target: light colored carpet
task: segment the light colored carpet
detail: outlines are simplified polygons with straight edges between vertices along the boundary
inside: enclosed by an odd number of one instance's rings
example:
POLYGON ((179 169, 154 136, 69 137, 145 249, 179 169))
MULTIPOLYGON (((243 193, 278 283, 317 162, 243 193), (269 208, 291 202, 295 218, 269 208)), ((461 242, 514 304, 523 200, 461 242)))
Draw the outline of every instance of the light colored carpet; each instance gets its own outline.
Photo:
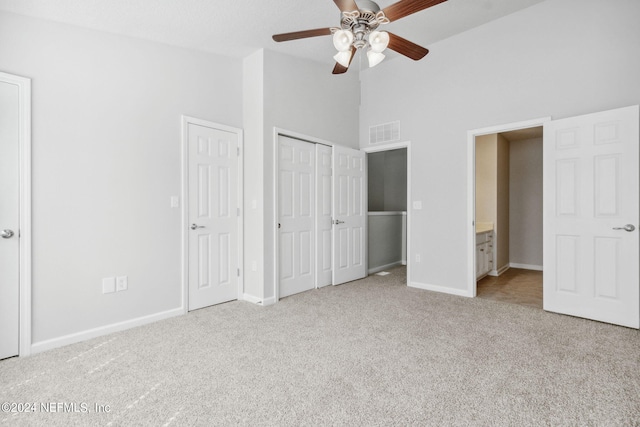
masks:
POLYGON ((638 331, 504 303, 445 295, 405 287, 404 268, 396 268, 389 277, 372 276, 364 280, 296 295, 265 308, 238 301, 197 311, 190 314, 21 359, 0 361, 0 402, 37 403, 36 413, 0 413, 0 424, 37 426, 100 425, 104 426, 163 425, 297 425, 554 426, 640 426, 640 336, 638 331), (49 402, 76 403, 80 412, 87 403, 87 413, 44 413, 39 404, 49 402), (110 405, 110 413, 96 413, 94 404, 110 405))

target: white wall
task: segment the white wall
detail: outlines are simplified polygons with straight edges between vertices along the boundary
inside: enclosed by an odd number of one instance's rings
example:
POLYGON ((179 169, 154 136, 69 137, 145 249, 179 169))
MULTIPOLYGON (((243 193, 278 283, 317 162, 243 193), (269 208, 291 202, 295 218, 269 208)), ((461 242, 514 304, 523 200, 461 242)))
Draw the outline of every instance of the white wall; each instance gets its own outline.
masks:
POLYGON ((389 211, 406 211, 407 207, 407 148, 403 149, 384 151, 385 157, 384 182, 384 198, 385 196, 384 210, 389 211))
POLYGON ((509 246, 510 242, 510 229, 509 192, 510 184, 509 179, 510 169, 509 164, 510 158, 509 154, 510 148, 509 141, 499 133, 497 136, 497 169, 496 174, 497 178, 496 219, 494 229, 494 262, 493 269, 499 272, 508 268, 510 252, 509 246))
POLYGON ((510 142, 510 262, 515 263, 541 267, 543 263, 543 160, 542 137, 510 142))
POLYGON ((367 179, 368 189, 367 193, 368 197, 368 211, 384 211, 385 191, 385 178, 384 174, 385 168, 385 152, 367 153, 367 179))
POLYGON ((412 212, 412 256, 421 255, 422 263, 412 262, 410 282, 439 286, 451 292, 464 292, 468 285, 467 258, 467 131, 497 125, 549 116, 561 118, 621 107, 640 103, 640 54, 640 27, 636 24, 640 11, 640 2, 636 0, 549 0, 430 46, 430 54, 419 62, 398 58, 361 73, 362 103, 360 114, 360 146, 368 146, 368 127, 401 118, 402 140, 412 141, 412 200, 423 200, 423 209, 412 212))
POLYGON ((398 149, 371 153, 367 154, 368 202, 368 211, 406 211, 407 185, 407 148, 398 149))
POLYGON ((260 50, 245 58, 243 64, 243 107, 244 131, 244 247, 244 293, 254 298, 254 301, 262 301, 264 297, 264 219, 264 143, 264 51, 260 50))
POLYGON ((380 267, 384 267, 404 261, 403 256, 403 243, 405 242, 403 226, 405 222, 406 216, 401 214, 384 214, 380 215, 368 215, 368 271, 379 271, 380 267))
POLYGON ((475 202, 476 210, 475 220, 479 223, 493 223, 495 225, 497 218, 497 146, 497 134, 489 134, 476 137, 475 165, 476 181, 476 198, 475 202))
MULTIPOLYGON (((246 271, 245 282, 245 291, 259 300, 272 300, 275 295, 274 268, 276 259, 273 249, 277 223, 274 212, 274 127, 305 135, 345 146, 358 148, 358 130, 359 84, 357 72, 347 73, 343 75, 331 75, 331 66, 265 50, 250 56, 251 65, 245 59, 245 66, 262 72, 262 113, 263 133, 246 138, 247 147, 260 147, 264 155, 262 169, 250 170, 246 169, 245 183, 258 181, 258 185, 246 185, 245 201, 258 200, 257 214, 246 219, 245 229, 253 232, 245 234, 245 247, 253 248, 246 252, 245 266, 250 269, 254 262, 257 267, 256 271, 246 271)), ((245 95, 245 105, 256 101, 245 95)))
POLYGON ((180 209, 170 208, 170 196, 181 194, 180 116, 184 114, 242 128, 242 65, 241 61, 14 15, 2 13, 0 17, 0 70, 32 78, 33 128, 33 341, 37 343, 149 315, 165 312, 181 307, 180 209), (129 291, 103 295, 101 291, 102 277, 128 275, 129 291))

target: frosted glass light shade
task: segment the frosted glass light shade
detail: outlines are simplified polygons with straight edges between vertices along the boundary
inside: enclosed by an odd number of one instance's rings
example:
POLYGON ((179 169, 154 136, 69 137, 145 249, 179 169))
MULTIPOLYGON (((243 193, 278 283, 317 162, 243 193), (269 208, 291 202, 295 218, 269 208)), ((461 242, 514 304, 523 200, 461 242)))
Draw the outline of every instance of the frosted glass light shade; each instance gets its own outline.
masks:
POLYGON ((376 52, 371 49, 367 52, 368 64, 369 62, 369 67, 373 67, 379 64, 385 57, 385 55, 379 52, 376 52))
POLYGON ((339 30, 334 33, 333 38, 333 43, 336 49, 341 52, 349 51, 354 40, 354 36, 352 32, 347 30, 339 30))
POLYGON ((349 67, 351 61, 352 51, 348 50, 349 51, 345 51, 339 52, 333 57, 335 61, 344 67, 347 68, 349 67))
POLYGON ((389 43, 390 38, 388 33, 384 31, 373 31, 369 36, 369 43, 373 52, 377 53, 381 53, 385 49, 386 49, 389 43))

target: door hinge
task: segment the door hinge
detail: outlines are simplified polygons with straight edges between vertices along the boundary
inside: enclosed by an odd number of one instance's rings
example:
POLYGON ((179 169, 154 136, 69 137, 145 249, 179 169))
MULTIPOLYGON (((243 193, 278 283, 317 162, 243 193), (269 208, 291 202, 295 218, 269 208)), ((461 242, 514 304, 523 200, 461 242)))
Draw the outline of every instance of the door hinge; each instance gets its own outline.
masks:
POLYGON ((237 272, 237 276, 240 277, 240 270, 238 267, 237 272))
POLYGON ((241 148, 237 147, 237 156, 240 156, 240 149, 241 148))
POLYGON ((240 216, 240 208, 237 208, 237 216, 240 216))

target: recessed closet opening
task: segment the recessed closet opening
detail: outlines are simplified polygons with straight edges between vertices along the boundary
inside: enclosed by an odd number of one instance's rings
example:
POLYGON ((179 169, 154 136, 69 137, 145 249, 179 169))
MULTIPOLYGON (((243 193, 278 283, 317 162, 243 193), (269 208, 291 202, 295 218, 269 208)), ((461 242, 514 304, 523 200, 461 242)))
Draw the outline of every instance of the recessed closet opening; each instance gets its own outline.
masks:
POLYGON ((407 190, 408 186, 407 173, 407 147, 391 150, 368 153, 367 157, 368 169, 368 274, 375 274, 399 266, 407 264, 407 190))
POLYGON ((475 140, 475 208, 476 243, 476 295, 481 298, 493 299, 543 309, 543 283, 542 279, 543 261, 543 136, 542 126, 530 128, 477 136, 475 140))

